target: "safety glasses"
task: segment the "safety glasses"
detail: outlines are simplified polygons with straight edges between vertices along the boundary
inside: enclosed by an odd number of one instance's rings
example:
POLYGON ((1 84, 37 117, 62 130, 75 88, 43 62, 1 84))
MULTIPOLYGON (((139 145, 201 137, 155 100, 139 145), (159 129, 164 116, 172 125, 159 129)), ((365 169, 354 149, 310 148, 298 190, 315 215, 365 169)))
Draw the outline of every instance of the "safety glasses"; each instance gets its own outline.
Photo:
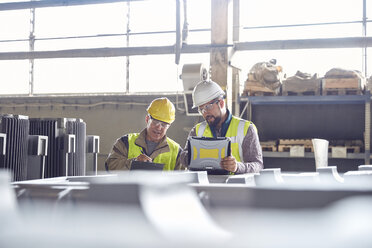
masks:
POLYGON ((219 99, 216 100, 202 107, 198 107, 198 111, 201 115, 202 114, 212 109, 214 104, 218 103, 221 100, 219 99))
POLYGON ((167 128, 171 125, 170 124, 160 121, 156 119, 154 119, 150 114, 151 124, 157 127, 158 126, 162 127, 163 128, 167 128))

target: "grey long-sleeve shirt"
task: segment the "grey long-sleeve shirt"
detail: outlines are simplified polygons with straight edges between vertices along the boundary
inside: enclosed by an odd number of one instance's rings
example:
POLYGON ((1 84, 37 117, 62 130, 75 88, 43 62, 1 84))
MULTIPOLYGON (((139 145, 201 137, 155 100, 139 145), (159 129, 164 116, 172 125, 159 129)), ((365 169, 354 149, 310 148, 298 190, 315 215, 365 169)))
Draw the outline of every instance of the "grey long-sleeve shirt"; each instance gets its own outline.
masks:
MULTIPOLYGON (((237 169, 236 174, 251 173, 259 172, 263 168, 263 164, 262 149, 259 140, 258 134, 254 125, 250 125, 247 131, 247 133, 243 140, 242 146, 243 156, 242 162, 237 162, 237 169)), ((189 164, 188 159, 187 153, 189 148, 187 147, 188 143, 186 142, 185 148, 181 156, 182 161, 187 165, 189 164)), ((195 127, 189 132, 189 136, 197 136, 196 133, 195 127)), ((219 135, 217 132, 217 136, 219 135)))

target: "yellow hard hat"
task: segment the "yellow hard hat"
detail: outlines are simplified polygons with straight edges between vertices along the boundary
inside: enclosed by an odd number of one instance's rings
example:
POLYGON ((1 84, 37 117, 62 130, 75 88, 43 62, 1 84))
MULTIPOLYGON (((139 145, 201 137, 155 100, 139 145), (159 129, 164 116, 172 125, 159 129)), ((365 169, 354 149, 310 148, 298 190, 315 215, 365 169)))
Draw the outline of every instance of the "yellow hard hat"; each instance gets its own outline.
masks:
POLYGON ((171 124, 175 119, 175 108, 173 104, 168 98, 164 97, 162 98, 158 98, 153 100, 147 109, 148 114, 155 119, 171 124))

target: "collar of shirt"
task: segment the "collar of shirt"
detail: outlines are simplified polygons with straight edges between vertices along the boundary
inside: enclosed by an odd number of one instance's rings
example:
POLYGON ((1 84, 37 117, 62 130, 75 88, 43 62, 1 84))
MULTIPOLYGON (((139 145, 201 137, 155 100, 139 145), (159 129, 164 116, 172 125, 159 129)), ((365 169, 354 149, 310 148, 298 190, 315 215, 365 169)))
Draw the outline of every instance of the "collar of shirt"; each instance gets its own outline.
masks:
POLYGON ((214 138, 219 137, 225 137, 227 131, 231 121, 232 117, 232 115, 228 109, 226 109, 226 112, 227 116, 226 120, 222 123, 221 130, 216 130, 212 127, 210 127, 212 133, 214 138), (217 132, 220 131, 220 136, 217 135, 217 132))

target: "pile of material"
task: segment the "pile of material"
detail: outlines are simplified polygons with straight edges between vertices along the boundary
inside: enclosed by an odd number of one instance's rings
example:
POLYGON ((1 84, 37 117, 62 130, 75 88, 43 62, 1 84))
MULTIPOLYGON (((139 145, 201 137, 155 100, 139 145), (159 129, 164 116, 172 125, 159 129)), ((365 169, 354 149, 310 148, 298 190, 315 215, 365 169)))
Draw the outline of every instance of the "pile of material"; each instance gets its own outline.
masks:
POLYGON ((366 87, 366 91, 367 90, 371 92, 372 92, 372 74, 367 81, 366 87))
POLYGON ((282 95, 286 96, 291 95, 320 95, 320 90, 321 80, 316 73, 312 76, 308 73, 304 73, 299 71, 297 71, 295 75, 284 80, 283 79, 282 91, 282 95))
POLYGON ((365 84, 365 80, 359 71, 353 70, 347 70, 339 68, 333 68, 326 73, 324 77, 322 87, 323 95, 359 95, 363 93, 364 88, 365 84))
POLYGON ((274 59, 267 62, 261 62, 257 63, 253 66, 248 74, 248 77, 245 84, 243 95, 253 96, 272 95, 277 95, 279 94, 282 82, 281 83, 281 78, 282 66, 276 66, 276 60, 274 59))

